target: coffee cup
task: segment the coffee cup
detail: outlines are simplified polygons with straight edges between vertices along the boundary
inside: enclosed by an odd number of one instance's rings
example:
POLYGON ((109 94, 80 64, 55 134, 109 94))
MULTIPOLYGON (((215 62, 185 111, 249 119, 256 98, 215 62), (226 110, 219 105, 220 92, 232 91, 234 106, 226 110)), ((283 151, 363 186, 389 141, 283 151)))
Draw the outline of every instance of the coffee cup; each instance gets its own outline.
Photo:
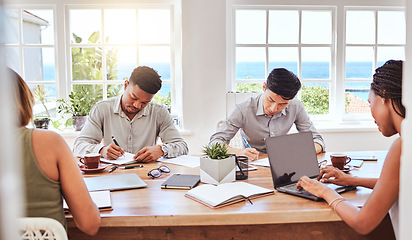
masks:
POLYGON ((85 155, 84 156, 84 157, 79 160, 80 162, 84 164, 87 169, 95 169, 99 167, 100 163, 100 154, 98 153, 89 153, 85 155))
POLYGON ((248 179, 248 157, 246 156, 235 156, 236 160, 237 169, 236 174, 236 180, 243 180, 248 179))
POLYGON ((345 165, 351 161, 351 158, 344 154, 340 153, 335 153, 330 155, 331 161, 333 166, 341 170, 343 170, 345 165))

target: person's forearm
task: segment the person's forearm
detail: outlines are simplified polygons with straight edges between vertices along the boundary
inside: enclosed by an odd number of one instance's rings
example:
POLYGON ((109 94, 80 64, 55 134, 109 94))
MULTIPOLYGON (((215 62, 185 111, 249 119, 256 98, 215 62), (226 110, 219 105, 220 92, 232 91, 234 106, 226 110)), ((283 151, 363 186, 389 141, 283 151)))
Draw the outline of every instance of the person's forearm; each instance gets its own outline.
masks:
POLYGON ((378 179, 376 178, 367 178, 351 177, 349 183, 349 185, 358 186, 360 186, 372 189, 374 188, 378 179))

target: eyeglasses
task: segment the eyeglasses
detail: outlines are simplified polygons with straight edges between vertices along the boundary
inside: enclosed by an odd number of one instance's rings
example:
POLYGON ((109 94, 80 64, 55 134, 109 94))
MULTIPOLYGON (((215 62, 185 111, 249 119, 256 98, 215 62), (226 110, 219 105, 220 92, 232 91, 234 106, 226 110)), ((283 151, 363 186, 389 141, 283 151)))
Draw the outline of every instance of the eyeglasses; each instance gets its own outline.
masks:
POLYGON ((153 169, 148 172, 148 176, 152 177, 153 178, 157 178, 161 176, 163 171, 165 173, 170 173, 170 169, 165 165, 160 166, 159 168, 153 169))
POLYGON ((326 158, 325 160, 322 160, 322 161, 318 163, 318 167, 321 168, 325 167, 327 163, 327 162, 326 158))

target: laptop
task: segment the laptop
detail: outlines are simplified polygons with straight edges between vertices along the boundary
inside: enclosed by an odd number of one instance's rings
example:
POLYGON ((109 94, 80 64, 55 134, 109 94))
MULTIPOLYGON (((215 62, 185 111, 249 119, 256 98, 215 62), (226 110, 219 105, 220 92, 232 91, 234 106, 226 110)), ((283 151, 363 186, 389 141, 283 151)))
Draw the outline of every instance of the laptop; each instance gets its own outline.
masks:
MULTIPOLYGON (((265 138, 265 141, 274 187, 277 191, 317 201, 322 200, 322 199, 302 189, 300 190, 296 189, 296 184, 303 175, 316 179, 320 172, 318 162, 311 132, 303 132, 301 133, 291 134, 282 136, 265 138)), ((339 193, 357 189, 353 186, 340 186, 333 184, 326 184, 339 193)))

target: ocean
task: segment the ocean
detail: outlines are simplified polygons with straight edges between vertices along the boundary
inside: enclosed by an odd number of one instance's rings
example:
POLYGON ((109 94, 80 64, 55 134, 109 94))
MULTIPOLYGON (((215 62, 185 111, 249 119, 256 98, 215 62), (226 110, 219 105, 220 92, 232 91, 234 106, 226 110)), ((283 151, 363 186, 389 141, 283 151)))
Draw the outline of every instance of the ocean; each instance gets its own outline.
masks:
MULTIPOLYGON (((265 62, 236 62, 236 79, 265 79, 265 62)), ((302 79, 325 79, 329 78, 329 62, 304 62, 302 65, 302 79)), ((348 62, 346 65, 346 78, 371 78, 373 73, 372 63, 368 62, 348 62)), ((348 82, 346 85, 346 91, 351 92, 363 99, 367 101, 369 91, 370 83, 366 82, 348 82)), ((142 65, 149 66, 157 70, 162 79, 166 80, 170 79, 170 63, 159 62, 157 63, 142 63, 142 65)), ((136 66, 133 64, 118 64, 118 79, 129 78, 131 73, 136 66)), ((270 62, 269 67, 270 69, 283 67, 297 74, 297 62, 270 62)), ((45 81, 54 81, 55 78, 54 65, 44 65, 45 81)), ((171 89, 171 83, 163 84, 160 92, 162 96, 168 96, 171 89)), ((54 85, 46 85, 50 92, 49 97, 56 97, 56 90, 54 85)), ((329 84, 319 83, 309 85, 319 85, 327 87, 329 84)), ((380 62, 377 66, 381 66, 385 62, 380 62)))

